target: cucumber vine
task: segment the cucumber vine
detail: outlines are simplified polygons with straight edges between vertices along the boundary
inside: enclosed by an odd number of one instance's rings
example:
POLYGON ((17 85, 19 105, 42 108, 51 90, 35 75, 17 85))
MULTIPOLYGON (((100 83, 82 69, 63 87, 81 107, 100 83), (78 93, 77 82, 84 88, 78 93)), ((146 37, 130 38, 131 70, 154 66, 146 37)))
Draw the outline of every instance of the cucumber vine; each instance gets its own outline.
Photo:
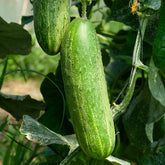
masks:
POLYGON ((137 68, 142 69, 148 72, 149 69, 148 66, 146 66, 141 62, 140 57, 141 50, 142 40, 143 39, 144 35, 148 20, 148 17, 145 15, 141 15, 141 21, 140 19, 141 27, 141 31, 140 33, 140 28, 137 34, 137 36, 134 48, 133 54, 132 67, 133 65, 131 72, 130 78, 127 90, 127 92, 122 102, 118 105, 114 103, 114 106, 112 108, 112 112, 114 119, 116 119, 124 112, 126 108, 129 104, 133 95, 134 90, 136 82, 137 68), (142 39, 141 38, 142 36, 142 39))

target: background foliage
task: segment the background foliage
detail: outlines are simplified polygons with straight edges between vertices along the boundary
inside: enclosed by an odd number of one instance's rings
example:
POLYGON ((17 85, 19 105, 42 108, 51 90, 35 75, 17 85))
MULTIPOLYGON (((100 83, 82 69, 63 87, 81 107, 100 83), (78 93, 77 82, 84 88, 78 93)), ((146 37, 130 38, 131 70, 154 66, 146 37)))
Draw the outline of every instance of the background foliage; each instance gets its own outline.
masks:
MULTIPOLYGON (((20 163, 43 164, 77 164, 114 164, 125 165, 133 163, 144 165, 161 165, 165 164, 165 90, 164 86, 165 82, 165 75, 164 73, 165 65, 161 63, 161 69, 155 63, 153 51, 157 45, 155 39, 159 31, 159 27, 164 30, 165 26, 159 22, 164 19, 161 9, 165 5, 165 0, 139 0, 141 7, 139 12, 144 13, 148 15, 148 21, 147 26, 142 44, 143 54, 141 52, 141 60, 149 69, 147 70, 137 69, 135 89, 129 105, 118 117, 114 118, 116 129, 116 138, 117 140, 115 149, 111 156, 104 161, 93 160, 85 155, 78 146, 72 126, 67 107, 61 74, 60 63, 60 53, 56 56, 47 56, 38 45, 33 30, 26 31, 23 25, 27 23, 32 24, 33 16, 27 16, 22 18, 22 25, 15 23, 8 23, 2 18, 0 18, 0 67, 1 71, 0 84, 0 90, 2 87, 7 74, 16 79, 15 74, 22 73, 18 75, 26 79, 33 77, 44 77, 40 89, 43 99, 40 101, 34 99, 29 96, 24 96, 6 95, 0 91, 0 107, 11 113, 19 122, 23 121, 20 131, 30 140, 34 142, 27 141, 24 136, 20 134, 18 130, 20 126, 19 123, 16 127, 10 126, 8 119, 0 123, 0 131, 7 135, 7 140, 3 141, 0 150, 2 161, 9 165, 12 160, 16 164, 20 163), (14 160, 11 150, 14 150, 14 155, 17 159, 14 160), (34 152, 33 154, 28 151, 32 147, 34 152), (39 142, 42 147, 35 143, 39 142), (5 155, 3 146, 5 146, 5 155), (25 154, 26 158, 24 163, 25 154)), ((87 15, 95 27, 100 43, 105 74, 107 82, 109 97, 112 109, 123 100, 127 92, 126 85, 129 81, 132 67, 133 53, 135 49, 137 32, 140 28, 138 15, 131 13, 131 2, 128 0, 93 0, 91 5, 87 9, 87 15)), ((73 0, 71 10, 71 20, 80 15, 82 9, 79 1, 73 0)), ((164 45, 165 40, 161 40, 159 45, 164 45)), ((163 51, 165 47, 161 47, 163 51)))

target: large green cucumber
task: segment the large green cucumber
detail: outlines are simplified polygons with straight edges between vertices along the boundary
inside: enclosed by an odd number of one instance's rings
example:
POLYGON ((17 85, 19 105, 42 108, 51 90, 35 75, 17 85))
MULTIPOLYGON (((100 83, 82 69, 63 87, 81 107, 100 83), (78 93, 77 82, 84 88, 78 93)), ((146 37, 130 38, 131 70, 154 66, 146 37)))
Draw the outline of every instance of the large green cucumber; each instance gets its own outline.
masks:
POLYGON ((98 39, 94 28, 91 22, 88 20, 80 18, 73 20, 67 29, 62 42, 61 51, 61 60, 62 74, 64 83, 64 87, 66 95, 66 99, 76 135, 81 148, 87 155, 93 158, 99 159, 103 159, 111 154, 114 148, 115 142, 115 134, 114 125, 110 108, 105 78, 100 50, 98 39))
POLYGON ((70 8, 70 0, 34 0, 33 6, 34 20, 34 26, 35 32, 38 42, 41 47, 47 54, 52 55, 56 54, 60 51, 59 50, 64 33, 67 27, 70 22, 70 16, 69 12, 70 8))

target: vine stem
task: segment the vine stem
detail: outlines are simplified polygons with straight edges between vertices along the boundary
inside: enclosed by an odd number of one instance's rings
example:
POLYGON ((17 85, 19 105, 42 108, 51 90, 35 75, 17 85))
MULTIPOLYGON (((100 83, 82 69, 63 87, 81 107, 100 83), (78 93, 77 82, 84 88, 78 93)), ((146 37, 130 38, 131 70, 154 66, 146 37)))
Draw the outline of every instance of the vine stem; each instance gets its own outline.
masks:
MULTIPOLYGON (((133 93, 135 88, 137 71, 138 68, 142 68, 139 66, 145 66, 140 60, 141 46, 147 24, 148 20, 148 17, 144 16, 142 16, 141 21, 141 29, 138 31, 136 40, 133 53, 132 68, 128 85, 127 91, 125 96, 122 102, 118 105, 114 103, 114 105, 112 109, 112 114, 114 119, 116 120, 121 114, 125 112, 125 110, 129 104, 133 95, 133 93), (141 38, 142 36, 142 40, 141 38)), ((147 67, 146 71, 148 69, 147 67)))
POLYGON ((86 0, 82 0, 81 4, 82 2, 82 18, 86 19, 87 17, 86 16, 87 4, 86 0))

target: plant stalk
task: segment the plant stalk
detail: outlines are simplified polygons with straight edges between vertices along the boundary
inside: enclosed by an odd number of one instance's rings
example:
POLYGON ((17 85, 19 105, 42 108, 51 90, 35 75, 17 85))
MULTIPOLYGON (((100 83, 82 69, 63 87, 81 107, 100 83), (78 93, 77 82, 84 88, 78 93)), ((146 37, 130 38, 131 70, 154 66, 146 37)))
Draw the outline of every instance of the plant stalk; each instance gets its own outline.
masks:
POLYGON ((87 17, 86 16, 87 4, 86 0, 82 0, 81 4, 82 2, 82 18, 86 19, 87 17))
POLYGON ((141 32, 139 28, 139 31, 138 31, 136 40, 133 53, 132 68, 128 85, 127 91, 125 96, 122 102, 118 105, 114 103, 114 107, 112 109, 113 118, 116 120, 122 113, 124 113, 131 100, 135 88, 138 65, 140 63, 142 64, 141 60, 140 62, 140 58, 141 48, 142 42, 144 35, 148 20, 148 17, 145 17, 145 16, 141 18, 141 32), (142 34, 142 38, 141 40, 141 36, 142 34))

